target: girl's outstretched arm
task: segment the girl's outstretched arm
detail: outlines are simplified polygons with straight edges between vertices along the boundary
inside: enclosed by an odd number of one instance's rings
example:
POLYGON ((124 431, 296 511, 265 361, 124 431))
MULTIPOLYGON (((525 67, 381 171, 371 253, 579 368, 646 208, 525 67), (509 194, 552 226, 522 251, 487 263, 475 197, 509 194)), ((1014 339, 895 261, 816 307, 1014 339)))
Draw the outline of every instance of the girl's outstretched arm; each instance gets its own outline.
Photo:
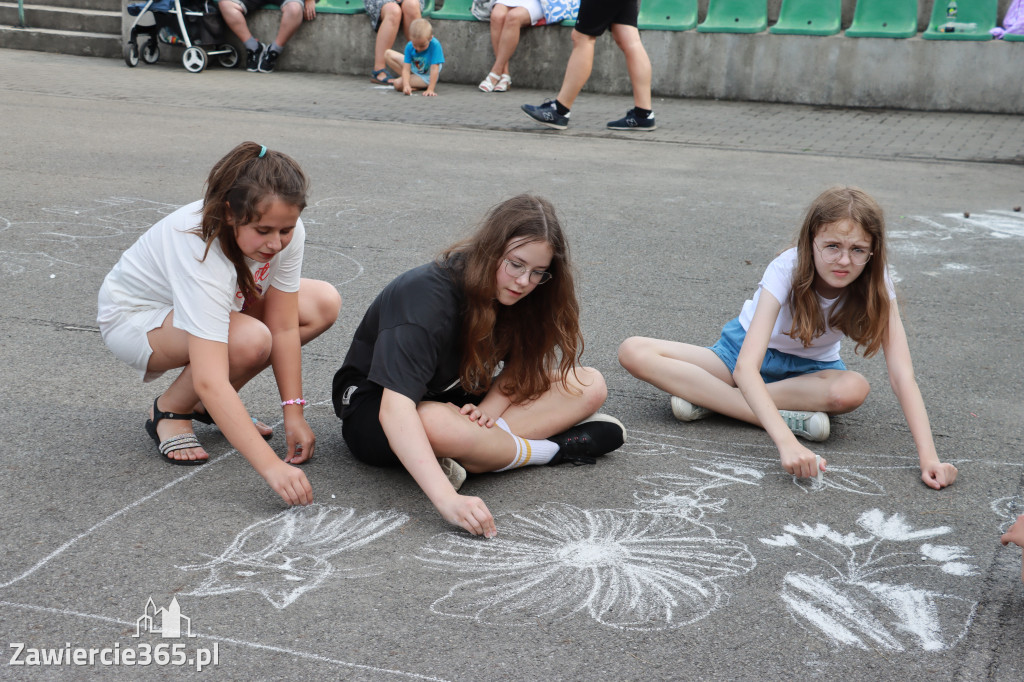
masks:
MULTIPOLYGON (((265 296, 263 319, 272 336, 272 342, 270 358, 282 402, 303 398, 301 355, 301 342, 299 330, 298 292, 282 292, 271 285, 265 296)), ((314 454, 315 436, 304 417, 303 406, 294 404, 283 406, 284 423, 288 448, 284 462, 299 464, 311 458, 314 454)))
POLYGON ((957 476, 957 468, 951 464, 939 462, 924 402, 915 378, 909 346, 896 301, 892 300, 890 307, 890 315, 883 346, 890 384, 900 404, 918 452, 922 479, 930 488, 939 489, 952 484, 957 476))
POLYGON ((264 440, 257 430, 241 400, 229 380, 228 346, 224 343, 189 336, 189 360, 192 368, 194 388, 200 399, 226 438, 288 504, 309 504, 313 499, 312 489, 304 473, 300 470, 282 461, 264 440))
MULTIPOLYGON (((760 373, 770 338, 781 308, 780 302, 767 290, 762 288, 754 314, 740 351, 733 375, 734 380, 751 410, 777 446, 783 468, 789 473, 799 477, 816 477, 819 470, 819 461, 814 452, 799 443, 780 415, 760 373)), ((825 458, 820 458, 820 469, 824 471, 826 463, 825 458)))
POLYGON ((383 391, 379 416, 380 422, 391 448, 446 521, 460 526, 474 535, 496 536, 496 529, 493 517, 481 499, 458 494, 442 471, 428 439, 416 405, 410 398, 385 387, 383 391))

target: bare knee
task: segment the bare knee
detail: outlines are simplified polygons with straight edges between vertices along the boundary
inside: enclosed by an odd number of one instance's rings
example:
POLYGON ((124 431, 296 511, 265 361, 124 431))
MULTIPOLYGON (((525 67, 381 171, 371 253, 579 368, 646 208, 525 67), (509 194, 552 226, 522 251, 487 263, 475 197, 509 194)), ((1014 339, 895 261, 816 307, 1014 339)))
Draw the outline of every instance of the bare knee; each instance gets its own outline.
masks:
POLYGON ((639 370, 642 363, 650 355, 649 342, 649 338, 636 336, 628 338, 620 344, 618 351, 618 359, 621 365, 628 371, 635 376, 639 370))
POLYGON ((303 5, 300 3, 291 2, 281 6, 282 22, 280 23, 295 22, 301 23, 303 16, 303 5))
POLYGON ((342 297, 335 287, 326 282, 320 281, 311 281, 308 286, 310 315, 310 326, 321 333, 333 325, 339 315, 342 303, 342 297))
POLYGON ((239 318, 246 317, 240 323, 232 324, 229 330, 229 361, 233 368, 252 368, 262 366, 269 360, 273 341, 269 328, 259 320, 240 315, 239 318))
POLYGON ((573 49, 582 49, 584 48, 592 50, 594 45, 596 42, 596 37, 579 32, 574 29, 571 34, 571 38, 573 49))
POLYGON ((460 430, 452 428, 454 408, 446 403, 425 401, 417 404, 417 412, 423 425, 428 440, 432 448, 437 452, 451 452, 458 441, 460 430))
POLYGON ((870 386, 867 380, 858 373, 850 371, 844 374, 842 378, 832 383, 827 400, 829 413, 838 414, 850 412, 858 408, 866 399, 870 391, 870 386))
POLYGON ((583 392, 582 399, 589 413, 597 412, 607 399, 608 391, 604 377, 599 371, 591 367, 583 367, 576 370, 576 376, 583 392))

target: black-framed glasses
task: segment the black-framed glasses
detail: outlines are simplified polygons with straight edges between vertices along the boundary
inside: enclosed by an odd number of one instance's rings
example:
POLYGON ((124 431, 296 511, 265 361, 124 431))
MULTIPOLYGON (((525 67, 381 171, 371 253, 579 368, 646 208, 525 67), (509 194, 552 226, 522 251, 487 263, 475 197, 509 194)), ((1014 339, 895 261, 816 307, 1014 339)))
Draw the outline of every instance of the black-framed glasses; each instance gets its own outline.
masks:
POLYGON ((504 261, 504 267, 507 274, 514 279, 520 278, 529 271, 529 282, 535 285, 539 285, 549 281, 552 277, 552 273, 547 271, 535 270, 529 270, 527 266, 519 262, 505 258, 504 261))
POLYGON ((859 266, 864 265, 868 262, 874 253, 863 247, 856 246, 848 248, 843 248, 834 243, 829 243, 823 246, 820 246, 812 240, 813 245, 818 251, 825 262, 830 264, 838 262, 845 252, 852 263, 859 266))

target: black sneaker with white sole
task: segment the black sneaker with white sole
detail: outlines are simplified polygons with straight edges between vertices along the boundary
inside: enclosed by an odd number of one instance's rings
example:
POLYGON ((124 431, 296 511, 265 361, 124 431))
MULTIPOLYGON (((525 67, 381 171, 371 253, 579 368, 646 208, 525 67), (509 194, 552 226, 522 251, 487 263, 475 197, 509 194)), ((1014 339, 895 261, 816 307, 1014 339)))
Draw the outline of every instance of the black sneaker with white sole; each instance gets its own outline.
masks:
POLYGON ((522 105, 521 108, 527 115, 537 122, 554 129, 563 130, 567 128, 569 121, 568 117, 558 113, 555 100, 549 100, 544 101, 541 105, 522 105))
POLYGON ((629 110, 623 118, 608 123, 607 128, 611 130, 618 130, 631 131, 635 130, 642 131, 650 131, 656 128, 654 113, 647 117, 640 117, 635 108, 629 110))
POLYGON ((258 68, 259 72, 264 73, 270 73, 274 71, 280 53, 271 49, 269 47, 264 50, 260 58, 258 68))
POLYGON ((256 50, 252 50, 246 49, 246 70, 250 72, 255 72, 259 71, 259 67, 262 55, 268 48, 268 46, 260 42, 256 50))
POLYGON ((596 458, 621 447, 626 439, 626 429, 620 421, 604 413, 596 413, 582 422, 548 439, 559 445, 559 450, 547 465, 555 465, 570 462, 576 465, 596 463, 596 458))

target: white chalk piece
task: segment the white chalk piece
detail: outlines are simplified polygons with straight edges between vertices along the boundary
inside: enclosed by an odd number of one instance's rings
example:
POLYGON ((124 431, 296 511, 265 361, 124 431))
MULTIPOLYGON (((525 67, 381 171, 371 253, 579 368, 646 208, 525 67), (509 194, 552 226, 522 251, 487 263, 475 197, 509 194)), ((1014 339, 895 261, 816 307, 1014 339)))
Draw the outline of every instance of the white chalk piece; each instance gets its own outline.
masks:
POLYGON ((816 455, 817 479, 817 483, 822 483, 822 475, 823 473, 820 467, 821 459, 820 455, 816 455))
POLYGON ((336 495, 334 494, 332 494, 331 497, 332 499, 336 499, 336 495))
POLYGON ((56 275, 54 274, 50 274, 50 278, 52 279, 56 277, 56 275))

